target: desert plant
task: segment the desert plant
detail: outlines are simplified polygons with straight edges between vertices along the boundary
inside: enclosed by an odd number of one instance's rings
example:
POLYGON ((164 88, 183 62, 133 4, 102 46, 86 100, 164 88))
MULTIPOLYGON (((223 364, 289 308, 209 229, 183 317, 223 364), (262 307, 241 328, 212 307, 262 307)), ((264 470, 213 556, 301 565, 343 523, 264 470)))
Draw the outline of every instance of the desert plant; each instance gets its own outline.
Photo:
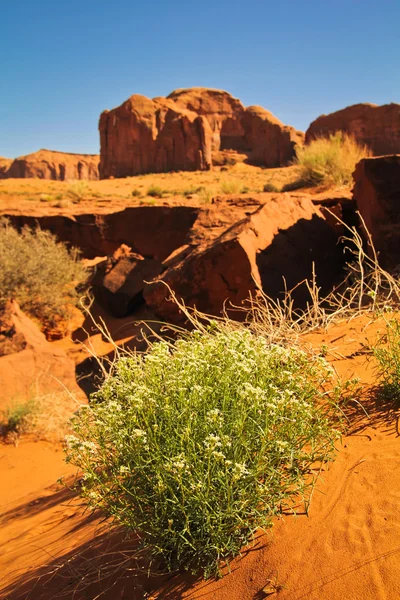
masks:
POLYGON ((31 400, 27 401, 17 402, 0 411, 0 436, 5 437, 12 433, 20 435, 26 427, 28 420, 36 410, 36 404, 31 400))
POLYGON ((242 193, 243 188, 243 184, 240 181, 231 179, 233 180, 226 180, 222 182, 221 183, 220 188, 222 193, 225 194, 238 194, 242 193))
POLYGON ((192 186, 183 190, 182 195, 185 197, 191 196, 192 195, 201 193, 205 188, 204 186, 192 186))
POLYGON ((218 562, 237 554, 259 527, 269 527, 274 516, 301 494, 306 500, 313 484, 310 469, 331 457, 339 432, 333 396, 327 391, 332 370, 322 358, 310 356, 298 349, 271 345, 263 338, 242 327, 231 329, 212 320, 210 325, 185 335, 173 345, 164 341, 153 344, 146 355, 128 355, 121 357, 101 389, 92 397, 90 405, 81 409, 71 424, 75 434, 67 438, 67 460, 81 469, 83 478, 82 493, 92 508, 99 508, 127 529, 139 531, 143 543, 153 554, 163 558, 168 568, 204 569, 205 575, 218 573, 218 562))
POLYGON ((137 188, 136 188, 132 190, 131 195, 133 197, 137 198, 141 198, 142 196, 142 192, 137 188))
POLYGON ((66 317, 68 313, 68 306, 77 302, 79 297, 76 287, 87 279, 87 273, 79 260, 79 252, 75 249, 68 250, 65 244, 57 241, 56 237, 45 231, 24 227, 20 233, 10 225, 6 219, 0 219, 0 308, 5 304, 7 300, 14 299, 19 303, 22 309, 32 316, 44 322, 51 324, 56 317, 66 317))
POLYGON ((398 401, 400 400, 400 323, 395 317, 386 322, 386 331, 372 348, 374 354, 377 360, 379 375, 382 379, 383 391, 385 395, 398 401))
POLYGON ((55 199, 54 195, 42 193, 40 196, 40 201, 43 202, 53 202, 55 199))
POLYGON ((155 198, 160 198, 164 197, 165 193, 165 190, 161 187, 156 185, 152 185, 148 188, 147 193, 147 195, 152 197, 155 198))
POLYGON ((66 191, 66 194, 73 202, 78 203, 83 200, 88 196, 89 190, 88 184, 85 181, 80 180, 70 183, 66 191))
POLYGON ((279 192, 279 189, 271 182, 267 182, 263 187, 263 191, 266 192, 279 192))
POLYGON ((328 138, 322 137, 313 140, 309 144, 302 147, 298 146, 296 150, 296 159, 295 163, 300 167, 299 175, 299 179, 306 181, 313 185, 322 184, 349 185, 352 181, 352 175, 356 165, 361 159, 371 155, 367 147, 359 145, 354 138, 338 130, 335 134, 330 134, 328 138))
POLYGON ((198 192, 199 200, 201 203, 206 204, 210 204, 212 201, 213 195, 212 190, 204 186, 203 186, 201 190, 198 192))

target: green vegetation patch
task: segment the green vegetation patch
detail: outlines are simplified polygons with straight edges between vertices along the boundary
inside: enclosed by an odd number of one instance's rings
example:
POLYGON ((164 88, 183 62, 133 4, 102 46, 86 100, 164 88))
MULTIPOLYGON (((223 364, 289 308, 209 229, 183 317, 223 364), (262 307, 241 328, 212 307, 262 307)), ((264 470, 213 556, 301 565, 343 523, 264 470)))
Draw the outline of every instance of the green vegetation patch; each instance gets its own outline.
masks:
POLYGON ((368 148, 357 143, 354 138, 339 131, 326 138, 320 138, 316 139, 309 144, 303 147, 297 147, 296 152, 297 157, 295 163, 300 167, 299 180, 303 182, 307 182, 312 185, 324 184, 335 185, 349 185, 352 181, 352 175, 356 165, 361 159, 370 155, 368 148))
POLYGON ((80 262, 78 250, 69 250, 64 243, 58 242, 55 236, 48 232, 37 229, 23 228, 20 234, 6 219, 0 219, 0 308, 4 306, 7 300, 15 299, 19 304, 22 310, 41 321, 52 324, 57 317, 67 317, 70 304, 76 304, 79 298, 77 288, 87 280, 87 272, 80 262))
POLYGON ((72 422, 74 434, 67 439, 67 461, 81 469, 83 479, 82 494, 92 508, 100 508, 117 523, 140 533, 143 545, 164 562, 169 569, 184 568, 192 571, 203 570, 206 576, 219 573, 221 559, 227 561, 249 542, 257 529, 270 527, 273 517, 302 498, 307 502, 313 483, 312 470, 332 456, 340 428, 335 402, 336 392, 327 392, 333 371, 323 358, 309 355, 299 349, 270 345, 265 339, 244 328, 229 330, 212 322, 207 330, 192 332, 175 343, 157 342, 146 355, 135 354, 119 358, 112 374, 91 400, 90 406, 82 408, 72 422))

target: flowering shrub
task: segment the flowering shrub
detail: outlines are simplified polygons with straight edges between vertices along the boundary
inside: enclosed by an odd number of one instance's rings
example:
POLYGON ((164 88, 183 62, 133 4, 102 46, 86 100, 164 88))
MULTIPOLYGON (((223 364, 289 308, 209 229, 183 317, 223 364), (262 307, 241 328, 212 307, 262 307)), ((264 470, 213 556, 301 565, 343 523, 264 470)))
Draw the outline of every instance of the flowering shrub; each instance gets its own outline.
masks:
POLYGON ((206 576, 218 573, 218 561, 236 555, 258 527, 270 527, 272 517, 300 496, 306 497, 311 481, 310 469, 328 458, 339 435, 331 420, 335 413, 334 404, 326 390, 332 371, 323 358, 310 356, 300 350, 268 345, 265 339, 245 329, 227 331, 213 325, 207 333, 196 331, 172 344, 157 342, 145 356, 134 355, 119 359, 114 372, 92 398, 90 406, 82 408, 73 421, 74 434, 67 439, 67 460, 83 471, 82 493, 92 508, 99 508, 128 529, 139 531, 144 545, 163 558, 169 569, 180 567, 192 570, 203 569, 206 576))

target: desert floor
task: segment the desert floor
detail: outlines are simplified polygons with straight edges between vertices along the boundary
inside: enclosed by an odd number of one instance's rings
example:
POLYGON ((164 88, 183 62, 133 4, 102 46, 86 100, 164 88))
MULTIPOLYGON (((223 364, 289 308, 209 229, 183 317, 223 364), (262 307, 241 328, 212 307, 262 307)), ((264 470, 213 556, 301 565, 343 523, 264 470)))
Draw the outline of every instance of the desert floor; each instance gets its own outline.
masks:
POLYGON ((64 463, 62 446, 23 437, 18 446, 1 445, 0 530, 0 588, 4 599, 48 600, 59 597, 91 600, 100 597, 110 600, 120 598, 249 600, 271 596, 284 600, 392 600, 400 597, 400 523, 398 516, 400 501, 399 471, 400 467, 399 412, 392 404, 380 402, 375 365, 369 348, 384 329, 384 321, 364 315, 350 321, 336 324, 327 331, 308 334, 303 341, 318 349, 324 344, 328 359, 341 376, 358 376, 366 388, 359 402, 345 410, 349 421, 348 433, 338 445, 337 458, 321 474, 314 491, 308 516, 300 505, 297 515, 288 514, 276 521, 270 532, 259 535, 253 544, 231 563, 231 568, 222 579, 205 581, 181 574, 147 576, 143 559, 137 556, 134 539, 125 540, 119 532, 110 533, 100 518, 85 511, 75 491, 56 483, 62 475, 72 488, 74 481, 74 469, 64 463))

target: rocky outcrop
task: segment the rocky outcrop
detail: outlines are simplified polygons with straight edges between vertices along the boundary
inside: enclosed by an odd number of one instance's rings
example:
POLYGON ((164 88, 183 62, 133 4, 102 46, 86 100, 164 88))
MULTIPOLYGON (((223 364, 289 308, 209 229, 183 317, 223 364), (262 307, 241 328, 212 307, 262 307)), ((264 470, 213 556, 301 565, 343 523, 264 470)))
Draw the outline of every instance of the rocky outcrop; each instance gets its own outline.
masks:
POLYGON ((56 180, 97 180, 99 177, 98 164, 99 166, 99 155, 90 155, 66 153, 41 149, 37 152, 24 156, 19 157, 13 160, 9 159, 0 159, 0 179, 11 178, 34 178, 56 180))
POLYGON ((257 194, 250 196, 217 197, 215 204, 205 205, 190 205, 188 200, 186 206, 134 206, 109 212, 109 208, 87 210, 85 206, 62 209, 53 209, 53 214, 42 215, 44 211, 32 210, 27 215, 18 210, 2 213, 19 231, 23 226, 34 227, 38 226, 53 233, 60 240, 80 249, 86 259, 113 254, 122 244, 126 244, 136 253, 146 258, 151 258, 162 261, 178 248, 185 245, 196 246, 217 237, 230 226, 258 208, 268 198, 268 194, 257 194))
POLYGON ((189 242, 193 226, 201 211, 200 208, 180 206, 138 206, 111 213, 99 214, 91 212, 66 215, 38 216, 34 215, 28 216, 9 213, 3 215, 19 230, 25 225, 32 227, 38 226, 56 235, 58 239, 80 249, 86 259, 113 254, 122 244, 126 244, 136 253, 146 258, 151 258, 161 261, 171 254, 175 249, 189 242))
POLYGON ((11 160, 13 159, 9 159, 2 157, 0 157, 0 179, 4 178, 13 161, 11 160))
POLYGON ((119 107, 102 113, 99 124, 100 136, 100 178, 121 177, 142 173, 178 170, 208 170, 212 165, 212 153, 230 149, 248 154, 250 161, 270 167, 286 165, 294 156, 295 143, 302 143, 302 134, 284 125, 267 111, 258 107, 245 108, 240 101, 224 91, 205 88, 190 88, 174 91, 166 98, 159 97, 152 100, 140 95, 133 95, 119 107))
POLYGON ((378 253, 380 264, 388 269, 400 266, 400 154, 375 158, 367 158, 362 160, 357 164, 354 176, 355 185, 353 191, 358 210, 372 239, 375 248, 378 253))
POLYGON ((242 122, 244 130, 244 136, 247 146, 250 150, 249 158, 252 164, 261 165, 271 168, 287 165, 294 158, 296 146, 304 144, 304 133, 295 130, 293 127, 286 126, 270 112, 259 106, 251 106, 246 109, 243 115, 242 122))
POLYGON ((13 400, 22 401, 32 399, 37 395, 68 390, 75 393, 81 394, 75 380, 75 365, 62 349, 48 342, 35 323, 24 314, 16 303, 13 301, 8 303, 0 315, 0 380, 1 398, 3 406, 13 400))
POLYGON ((375 156, 396 153, 400 153, 400 104, 393 103, 380 106, 366 103, 351 106, 328 115, 322 115, 312 122, 306 133, 306 144, 318 137, 326 137, 339 130, 351 135, 361 144, 367 145, 375 156))
POLYGON ((152 259, 146 259, 142 256, 132 252, 128 246, 123 245, 104 262, 99 265, 93 283, 96 300, 106 309, 108 313, 116 317, 122 317, 128 315, 139 305, 143 303, 143 291, 146 281, 150 281, 161 273, 163 267, 159 261, 152 259))
MULTIPOLYGON (((250 293, 255 294, 258 286, 273 298, 279 298, 285 292, 285 284, 289 290, 303 280, 311 278, 314 263, 319 285, 326 289, 340 273, 341 260, 336 247, 337 237, 318 209, 313 206, 311 200, 286 195, 271 199, 249 217, 236 224, 215 240, 195 250, 186 258, 166 271, 159 280, 145 287, 144 296, 146 302, 164 321, 179 322, 183 319, 175 303, 167 301, 170 295, 168 287, 187 305, 209 314, 219 315, 224 306, 229 310, 229 305, 240 306, 247 299, 250 293)), ((295 295, 297 303, 303 304, 307 299, 300 287, 295 295)), ((236 310, 232 315, 236 318, 241 315, 236 310)))
POLYGON ((206 119, 191 111, 179 108, 173 101, 163 98, 150 99, 139 95, 133 95, 119 107, 111 111, 104 111, 101 116, 99 125, 101 150, 100 155, 100 178, 121 177, 151 172, 162 172, 174 170, 208 170, 211 165, 211 130, 206 119))

